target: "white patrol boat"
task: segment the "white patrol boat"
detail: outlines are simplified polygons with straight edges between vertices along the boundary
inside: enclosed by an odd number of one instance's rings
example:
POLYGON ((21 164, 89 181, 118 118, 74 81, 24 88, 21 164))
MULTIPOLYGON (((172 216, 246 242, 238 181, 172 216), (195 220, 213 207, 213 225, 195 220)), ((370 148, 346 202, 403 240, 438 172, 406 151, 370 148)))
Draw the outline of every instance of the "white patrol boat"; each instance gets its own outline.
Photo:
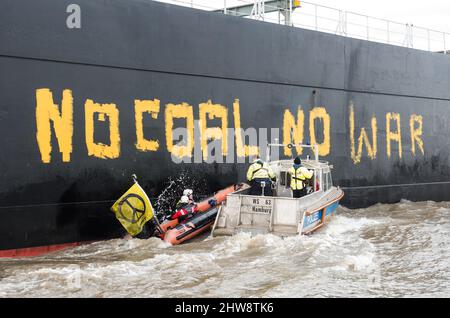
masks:
POLYGON ((267 157, 270 158, 271 147, 298 147, 311 148, 314 152, 314 161, 308 157, 302 160, 302 165, 315 173, 307 186, 307 195, 300 198, 293 198, 290 186, 290 176, 288 172, 293 164, 293 160, 267 161, 277 177, 277 181, 272 184, 273 196, 259 196, 249 195, 251 189, 248 185, 237 191, 227 195, 226 202, 219 209, 212 231, 212 236, 233 235, 240 232, 249 232, 253 234, 265 234, 270 233, 284 237, 288 236, 308 234, 313 232, 324 226, 336 212, 340 199, 344 196, 344 192, 338 187, 333 186, 331 170, 334 167, 327 162, 319 160, 318 149, 317 145, 276 144, 268 144, 268 150, 267 157))

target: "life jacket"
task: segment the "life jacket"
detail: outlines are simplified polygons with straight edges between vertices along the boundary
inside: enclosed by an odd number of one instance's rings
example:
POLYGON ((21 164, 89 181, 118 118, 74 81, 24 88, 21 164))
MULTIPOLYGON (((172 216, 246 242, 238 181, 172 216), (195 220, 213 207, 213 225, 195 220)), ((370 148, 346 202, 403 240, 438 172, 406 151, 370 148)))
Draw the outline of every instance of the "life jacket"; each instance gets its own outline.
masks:
POLYGON ((266 164, 258 161, 258 162, 253 163, 249 168, 247 174, 247 181, 251 181, 255 179, 272 179, 272 181, 275 177, 275 175, 270 167, 266 164))
POLYGON ((181 222, 193 215, 194 213, 198 212, 198 208, 197 205, 191 204, 185 204, 178 208, 177 209, 176 211, 171 217, 172 220, 178 219, 180 223, 181 222))
POLYGON ((304 183, 307 179, 311 179, 313 175, 313 172, 301 166, 297 166, 297 168, 294 164, 294 166, 290 168, 289 172, 291 176, 291 181, 290 185, 292 190, 302 190, 304 187, 304 183))

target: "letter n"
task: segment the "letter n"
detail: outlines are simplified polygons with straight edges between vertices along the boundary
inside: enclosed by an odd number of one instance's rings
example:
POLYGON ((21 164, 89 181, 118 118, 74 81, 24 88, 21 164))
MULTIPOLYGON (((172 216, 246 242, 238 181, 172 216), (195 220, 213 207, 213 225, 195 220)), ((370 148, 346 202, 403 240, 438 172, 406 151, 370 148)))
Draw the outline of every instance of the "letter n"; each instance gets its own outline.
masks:
MULTIPOLYGON (((283 118, 283 144, 290 144, 293 138, 294 144, 299 144, 303 143, 304 131, 304 113, 300 106, 297 110, 297 122, 294 116, 288 109, 285 110, 283 118)), ((288 156, 292 156, 292 150, 286 146, 284 149, 284 155, 288 156)), ((298 155, 302 155, 302 147, 296 146, 296 150, 298 155)))
POLYGON ((59 110, 58 105, 54 104, 52 92, 48 88, 36 89, 36 119, 37 131, 36 136, 41 156, 42 163, 50 163, 51 159, 52 146, 51 141, 51 123, 52 121, 56 138, 58 142, 59 150, 62 154, 62 162, 70 162, 70 158, 72 151, 73 123, 73 100, 71 90, 66 89, 63 92, 61 111, 59 110))

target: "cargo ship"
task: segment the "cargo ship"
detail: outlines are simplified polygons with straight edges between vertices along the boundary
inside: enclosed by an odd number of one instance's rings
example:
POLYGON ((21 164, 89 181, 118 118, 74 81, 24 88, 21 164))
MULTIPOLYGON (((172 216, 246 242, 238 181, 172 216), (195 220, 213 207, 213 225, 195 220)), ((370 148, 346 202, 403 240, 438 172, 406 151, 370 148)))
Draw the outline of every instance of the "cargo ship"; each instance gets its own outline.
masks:
MULTIPOLYGON (((450 200, 450 56, 323 33, 151 1, 137 0, 77 0, 80 20, 71 25, 70 0, 3 0, 0 4, 0 130, 2 150, 0 154, 0 256, 32 255, 70 245, 120 236, 120 225, 108 208, 130 185, 130 176, 135 173, 149 196, 156 197, 163 191, 168 179, 182 172, 197 176, 205 187, 205 195, 234 183, 244 181, 249 158, 260 150, 250 143, 252 132, 256 132, 259 146, 277 139, 283 143, 318 144, 320 156, 334 165, 333 178, 335 184, 345 189, 346 195, 341 204, 350 207, 363 207, 379 202, 391 203, 402 200, 450 200), (220 157, 207 147, 218 140, 220 157)), ((285 147, 279 155, 282 160, 304 150, 285 147)))

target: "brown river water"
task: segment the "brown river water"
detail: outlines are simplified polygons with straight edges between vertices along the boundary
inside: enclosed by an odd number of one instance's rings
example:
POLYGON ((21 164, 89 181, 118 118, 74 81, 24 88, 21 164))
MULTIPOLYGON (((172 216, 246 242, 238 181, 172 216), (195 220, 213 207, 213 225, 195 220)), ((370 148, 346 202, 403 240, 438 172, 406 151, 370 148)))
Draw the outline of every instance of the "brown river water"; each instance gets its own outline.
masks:
POLYGON ((396 204, 378 204, 365 209, 350 210, 339 206, 337 215, 327 227, 310 236, 294 237, 284 239, 271 235, 259 235, 254 237, 244 234, 228 237, 209 238, 207 235, 179 246, 172 246, 154 238, 147 240, 112 240, 94 243, 38 257, 21 259, 0 259, 0 297, 246 297, 450 297, 450 202, 418 202, 402 201, 396 204))

